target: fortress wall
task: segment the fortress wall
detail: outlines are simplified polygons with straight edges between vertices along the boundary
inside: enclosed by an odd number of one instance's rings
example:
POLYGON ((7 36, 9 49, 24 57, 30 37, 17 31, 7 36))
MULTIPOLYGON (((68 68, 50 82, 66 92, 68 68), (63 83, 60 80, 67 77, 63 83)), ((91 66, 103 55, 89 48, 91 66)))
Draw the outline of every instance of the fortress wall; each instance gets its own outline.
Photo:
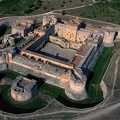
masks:
POLYGON ((35 70, 29 67, 30 66, 27 67, 24 65, 25 66, 21 65, 21 66, 18 64, 14 63, 10 63, 9 65, 9 69, 20 73, 23 74, 27 75, 30 74, 40 78, 44 78, 45 81, 52 77, 53 78, 57 79, 58 80, 65 81, 63 82, 68 82, 68 79, 62 78, 60 75, 60 77, 53 75, 49 73, 43 73, 37 70, 35 70))
MULTIPOLYGON (((43 66, 43 65, 36 62, 33 62, 29 60, 29 62, 26 58, 26 60, 20 57, 16 57, 16 55, 13 60, 10 64, 13 63, 18 65, 22 67, 25 67, 39 73, 44 74, 51 77, 59 79, 61 79, 61 75, 65 82, 66 80, 69 76, 65 71, 65 75, 62 76, 63 70, 64 69, 59 69, 58 71, 58 68, 54 68, 53 66, 46 66, 48 65, 44 66, 46 65, 43 66)), ((27 72, 26 70, 25 73, 27 72)), ((10 67, 11 69, 11 66, 10 67)))
POLYGON ((63 67, 68 69, 72 69, 73 67, 73 65, 69 63, 59 60, 49 57, 39 54, 35 53, 36 52, 26 51, 22 51, 22 54, 25 54, 30 57, 35 56, 33 57, 37 59, 41 59, 41 60, 45 62, 43 63, 49 62, 55 65, 63 67))
POLYGON ((88 57, 82 67, 82 68, 87 69, 88 66, 90 62, 93 58, 95 54, 96 51, 94 47, 93 49, 90 53, 88 57))
POLYGON ((12 29, 12 34, 16 34, 17 33, 22 36, 23 36, 23 37, 27 35, 27 29, 22 29, 14 28, 17 26, 13 26, 12 29))
POLYGON ((66 28, 64 34, 63 32, 63 37, 68 40, 73 41, 75 42, 76 38, 77 30, 78 30, 78 26, 66 25, 66 28))
POLYGON ((110 33, 105 31, 104 35, 103 42, 105 46, 114 46, 114 42, 115 32, 110 32, 110 33))
POLYGON ((55 26, 53 25, 51 26, 50 27, 50 28, 46 30, 45 38, 48 42, 49 38, 49 34, 50 36, 53 32, 54 34, 55 26))
POLYGON ((45 35, 45 31, 39 31, 38 29, 34 29, 34 34, 36 34, 40 37, 45 35))
POLYGON ((10 45, 15 45, 15 39, 10 39, 9 41, 10 45))
POLYGON ((84 42, 88 37, 90 34, 89 32, 85 32, 85 31, 80 30, 78 31, 77 32, 77 36, 76 41, 79 42, 83 42, 84 44, 84 42))
POLYGON ((55 25, 55 33, 57 33, 59 37, 64 37, 64 34, 66 29, 66 25, 59 23, 55 25))
POLYGON ((70 82, 70 88, 74 91, 81 93, 83 93, 85 90, 85 84, 84 84, 78 80, 76 81, 70 80, 69 84, 70 82))
POLYGON ((32 96, 31 91, 19 92, 15 92, 11 87, 11 94, 12 98, 16 101, 26 101, 32 98, 32 96))
POLYGON ((79 49, 82 44, 80 43, 70 42, 69 40, 69 42, 66 40, 65 39, 53 36, 49 36, 49 41, 59 45, 64 48, 68 48, 75 49, 75 50, 79 49))
POLYGON ((53 36, 49 36, 49 41, 53 43, 57 44, 64 48, 69 48, 69 42, 61 38, 53 36))
POLYGON ((3 54, 3 52, 0 56, 0 71, 5 70, 7 69, 6 58, 6 54, 3 54))
POLYGON ((31 24, 35 24, 37 22, 36 19, 31 20, 29 19, 18 19, 13 22, 15 23, 20 23, 24 25, 31 24))
POLYGON ((49 23, 50 21, 50 19, 45 16, 43 16, 43 20, 42 23, 43 21, 42 26, 43 26, 49 23))
POLYGON ((116 37, 118 38, 116 39, 120 39, 120 30, 116 32, 118 33, 116 37))
POLYGON ((20 38, 11 37, 11 35, 5 37, 4 35, 4 43, 6 43, 7 41, 11 44, 9 45, 15 45, 15 43, 19 41, 20 38))
POLYGON ((84 56, 82 60, 79 62, 78 67, 79 68, 81 68, 84 64, 87 59, 93 50, 94 48, 94 46, 91 46, 87 52, 84 56))
POLYGON ((43 77, 44 79, 44 76, 43 75, 32 70, 31 69, 20 66, 19 65, 19 64, 10 63, 8 67, 9 69, 20 73, 25 75, 30 74, 40 78, 43 77))
MULTIPOLYGON (((26 68, 22 66, 16 65, 18 64, 10 63, 9 68, 10 69, 16 71, 17 71, 26 75, 29 74, 33 75, 40 78, 44 78, 44 80, 50 84, 56 85, 57 86, 61 87, 62 84, 66 85, 68 84, 67 88, 70 89, 71 90, 70 95, 66 93, 68 97, 70 97, 72 99, 75 97, 75 101, 76 100, 80 100, 81 98, 81 95, 85 94, 84 97, 83 97, 82 96, 82 100, 84 98, 85 99, 87 95, 86 92, 85 88, 85 84, 83 84, 79 82, 77 82, 73 80, 68 79, 64 79, 61 77, 58 79, 54 77, 49 76, 42 74, 39 73, 33 70, 26 68), (58 83, 61 82, 60 86, 56 83, 58 83), (77 96, 79 97, 77 98, 76 98, 77 96), (79 98, 80 96, 80 99, 77 99, 79 98), (72 97, 73 95, 74 97, 72 97), (68 81, 69 80, 71 81, 68 81), (55 82, 52 82, 53 81, 55 82), (72 96, 71 95, 72 93, 72 96)), ((22 97, 20 97, 20 95, 19 94, 18 96, 18 100, 19 99, 23 100, 23 94, 22 96, 21 94, 22 97)), ((66 88, 66 87, 67 86, 63 87, 61 88, 66 88)), ((28 97, 28 93, 26 96, 28 97)))
POLYGON ((36 62, 30 61, 32 60, 25 59, 21 57, 17 56, 16 55, 13 59, 13 61, 18 63, 19 64, 23 64, 31 67, 35 67, 36 66, 37 67, 38 65, 39 68, 43 66, 42 64, 36 62))
POLYGON ((83 45, 80 43, 70 42, 70 48, 72 49, 76 49, 77 50, 83 45))
POLYGON ((34 95, 38 88, 37 89, 37 84, 36 84, 32 87, 31 91, 32 97, 34 95))
POLYGON ((32 51, 32 50, 36 49, 40 44, 42 44, 45 40, 46 42, 45 35, 41 37, 40 36, 39 40, 38 40, 35 42, 29 47, 27 48, 32 51))

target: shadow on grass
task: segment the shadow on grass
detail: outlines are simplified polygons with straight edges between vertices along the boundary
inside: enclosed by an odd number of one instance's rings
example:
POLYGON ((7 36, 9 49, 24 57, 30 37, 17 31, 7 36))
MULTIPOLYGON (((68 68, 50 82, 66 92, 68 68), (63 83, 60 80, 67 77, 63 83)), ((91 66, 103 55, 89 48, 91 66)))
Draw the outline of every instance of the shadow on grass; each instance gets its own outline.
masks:
POLYGON ((0 81, 4 76, 5 78, 5 74, 0 73, 0 81))
POLYGON ((104 100, 101 100, 95 103, 85 104, 77 103, 71 102, 63 97, 61 96, 60 96, 55 100, 57 100, 61 103, 67 107, 80 108, 80 109, 85 108, 93 107, 103 101, 104 100))
POLYGON ((8 27, 4 24, 0 26, 0 37, 4 35, 6 32, 7 28, 8 27))
POLYGON ((3 99, 1 93, 0 96, 0 110, 4 111, 5 112, 17 114, 28 113, 36 111, 36 109, 24 109, 15 107, 11 105, 7 102, 4 100, 3 99))
MULTIPOLYGON (((0 94, 0 110, 1 110, 5 112, 16 114, 30 113, 42 108, 46 106, 45 105, 41 105, 36 107, 36 108, 33 109, 29 108, 25 109, 27 108, 20 108, 12 105, 7 101, 5 99, 3 96, 5 96, 3 95, 9 93, 7 92, 10 86, 8 87, 6 87, 0 94)), ((37 80, 38 82, 38 90, 44 83, 44 81, 40 79, 42 78, 38 78, 29 74, 28 77, 28 78, 37 80)), ((0 79, 2 79, 5 75, 0 73, 0 79)), ((21 102, 20 103, 21 105, 21 102)))
POLYGON ((87 79, 86 87, 87 93, 88 91, 88 90, 90 83, 94 76, 94 73, 92 72, 91 71, 87 79))

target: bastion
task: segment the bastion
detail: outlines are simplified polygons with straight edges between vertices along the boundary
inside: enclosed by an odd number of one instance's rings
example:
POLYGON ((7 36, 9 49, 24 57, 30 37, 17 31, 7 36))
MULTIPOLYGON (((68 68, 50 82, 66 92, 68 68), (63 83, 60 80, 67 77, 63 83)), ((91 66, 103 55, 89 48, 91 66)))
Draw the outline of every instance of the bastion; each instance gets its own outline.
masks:
POLYGON ((36 93, 37 89, 37 81, 32 79, 33 80, 20 76, 19 76, 12 82, 11 91, 11 97, 16 101, 26 101, 32 98, 35 93, 36 93))

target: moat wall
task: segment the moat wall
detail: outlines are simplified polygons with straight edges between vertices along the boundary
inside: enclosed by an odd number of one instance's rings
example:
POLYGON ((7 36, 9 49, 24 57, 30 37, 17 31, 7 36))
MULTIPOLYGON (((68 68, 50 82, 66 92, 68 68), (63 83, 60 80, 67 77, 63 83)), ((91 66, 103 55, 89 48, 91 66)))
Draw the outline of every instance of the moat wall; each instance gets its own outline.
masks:
POLYGON ((13 63, 10 63, 8 67, 8 69, 18 72, 25 75, 29 74, 33 75, 37 77, 41 77, 39 78, 43 77, 43 75, 34 71, 24 67, 18 65, 13 63))

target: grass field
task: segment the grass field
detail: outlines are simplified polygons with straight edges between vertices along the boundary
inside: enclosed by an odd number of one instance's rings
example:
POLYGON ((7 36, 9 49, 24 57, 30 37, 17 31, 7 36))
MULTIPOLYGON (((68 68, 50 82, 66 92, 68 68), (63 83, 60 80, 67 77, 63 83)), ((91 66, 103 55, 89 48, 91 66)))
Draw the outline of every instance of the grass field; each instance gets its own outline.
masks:
POLYGON ((6 70, 4 71, 0 71, 0 79, 4 78, 2 77, 14 79, 19 75, 21 74, 18 73, 10 70, 6 70))
POLYGON ((95 102, 100 100, 103 99, 102 91, 100 87, 100 83, 105 72, 110 61, 113 54, 112 52, 112 48, 104 48, 104 49, 99 58, 95 66, 92 71, 93 75, 93 77, 90 82, 88 86, 88 94, 91 100, 91 102, 95 102))
MULTIPOLYGON (((104 21, 113 23, 120 24, 120 12, 116 9, 112 8, 109 4, 105 4, 101 3, 102 4, 95 4, 91 6, 89 6, 82 8, 71 10, 66 10, 65 13, 71 15, 82 17, 93 19, 100 20, 100 21, 104 21)), ((59 12, 57 13, 63 13, 61 12, 63 11, 59 12)))
MULTIPOLYGON (((116 43, 115 43, 114 47, 110 47, 110 48, 105 47, 96 64, 95 67, 94 66, 92 73, 93 71, 93 77, 90 82, 89 84, 88 91, 90 97, 93 103, 93 101, 96 101, 102 99, 102 93, 101 89, 99 85, 100 81, 101 81, 104 74, 111 59, 114 53, 116 53, 120 48, 120 42, 116 43)), ((112 80, 109 81, 109 79, 106 81, 110 82, 112 82, 112 80)), ((111 72, 113 73, 112 70, 111 72)))
POLYGON ((18 15, 24 15, 29 13, 36 14, 44 13, 52 10, 65 8, 69 7, 73 7, 80 6, 82 5, 91 3, 92 0, 84 0, 82 3, 81 0, 61 0, 63 1, 55 0, 2 0, 4 1, 0 2, 0 15, 3 16, 18 15))

